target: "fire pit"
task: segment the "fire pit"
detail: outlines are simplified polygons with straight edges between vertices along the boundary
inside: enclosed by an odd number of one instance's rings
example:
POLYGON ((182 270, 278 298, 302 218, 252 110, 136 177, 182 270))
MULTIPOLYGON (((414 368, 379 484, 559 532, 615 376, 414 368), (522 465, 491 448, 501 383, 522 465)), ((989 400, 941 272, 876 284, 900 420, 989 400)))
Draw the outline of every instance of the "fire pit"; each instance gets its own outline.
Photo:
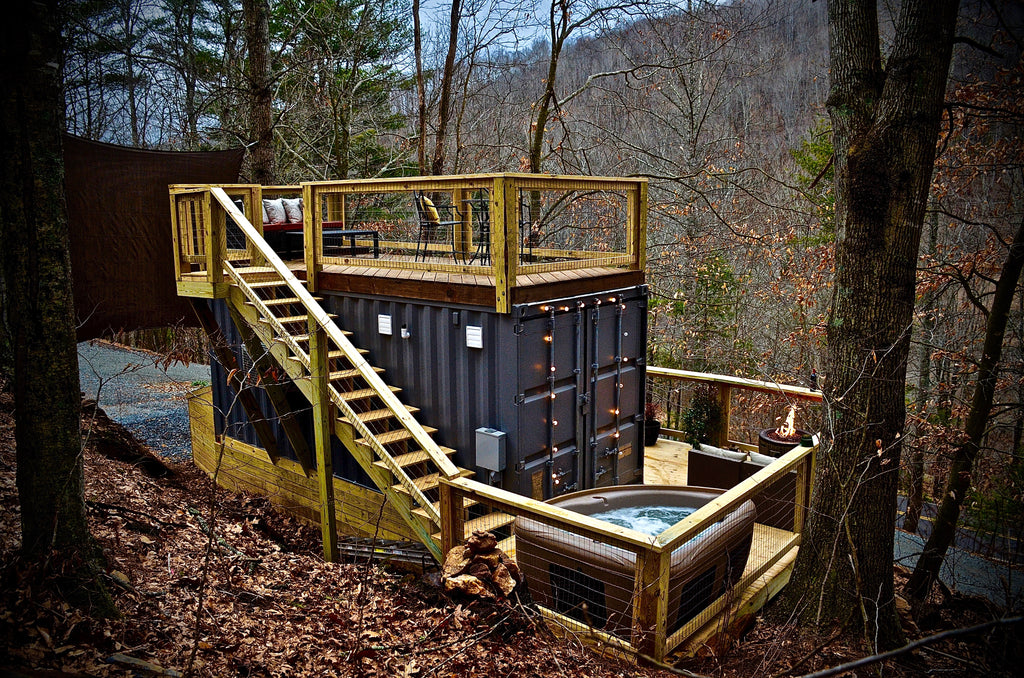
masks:
POLYGON ((775 457, 780 457, 800 443, 803 436, 810 435, 809 432, 795 428, 795 419, 796 407, 792 406, 785 422, 776 429, 764 429, 759 432, 758 451, 763 454, 775 457))

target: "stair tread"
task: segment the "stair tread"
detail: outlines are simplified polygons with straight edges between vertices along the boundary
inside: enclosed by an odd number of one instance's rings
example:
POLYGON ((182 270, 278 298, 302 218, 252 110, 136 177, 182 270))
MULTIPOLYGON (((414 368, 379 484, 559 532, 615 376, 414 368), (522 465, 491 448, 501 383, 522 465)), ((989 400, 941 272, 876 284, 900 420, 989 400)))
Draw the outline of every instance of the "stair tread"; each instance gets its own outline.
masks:
MULTIPOLYGON (((382 420, 395 416, 395 413, 391 410, 387 408, 382 408, 366 412, 356 413, 359 420, 365 423, 382 420)), ((415 412, 420 410, 414 407, 407 407, 409 412, 415 412)), ((348 418, 338 418, 341 420, 347 422, 348 418)))
POLYGON ((465 533, 465 537, 469 537, 473 531, 498 529, 514 522, 516 517, 506 513, 498 512, 488 514, 469 520, 464 523, 465 533))
MULTIPOLYGON (((421 507, 415 507, 411 512, 419 518, 429 520, 426 511, 421 507)), ((463 501, 463 507, 467 508, 480 502, 472 499, 466 498, 463 501)), ((433 509, 439 514, 441 510, 439 501, 432 504, 433 509)))
MULTIPOLYGON (((373 435, 382 446, 413 439, 413 434, 407 429, 404 428, 373 435)), ((360 438, 355 442, 362 445, 369 445, 369 440, 366 438, 360 438)), ((423 426, 423 429, 429 434, 437 431, 437 429, 429 426, 423 426)))
MULTIPOLYGON (((353 400, 357 400, 374 396, 376 395, 376 391, 370 387, 365 389, 360 389, 355 391, 343 392, 339 394, 342 399, 348 401, 353 400)), ((391 391, 396 393, 401 391, 401 387, 390 386, 391 391)))
MULTIPOLYGON (((274 317, 274 319, 283 324, 287 324, 307 321, 309 317, 308 313, 301 315, 274 317)), ((269 319, 264 318, 260 318, 260 322, 269 322, 269 319)), ((335 314, 326 314, 332 319, 338 316, 335 314)))
MULTIPOLYGON (((345 352, 338 350, 328 352, 328 359, 335 359, 342 358, 346 356, 345 352)), ((301 358, 294 355, 288 356, 288 360, 301 363, 306 362, 301 358)), ((366 355, 369 353, 369 349, 357 348, 357 352, 361 355, 366 355)))
MULTIPOLYGON (((296 334, 290 335, 293 340, 298 341, 305 342, 309 340, 309 335, 304 333, 302 334, 296 334)), ((351 336, 352 332, 351 331, 341 330, 342 336, 351 336)), ((275 341, 281 342, 284 340, 280 337, 276 337, 275 341)))
MULTIPOLYGON (((360 376, 361 374, 360 370, 356 368, 351 368, 349 369, 334 371, 329 374, 329 381, 334 381, 336 380, 360 376)), ((376 367, 373 367, 373 372, 380 373, 384 372, 384 368, 376 367)))
MULTIPOLYGON (((394 462, 400 467, 404 468, 411 465, 431 460, 430 454, 422 450, 417 451, 411 452, 393 457, 394 462)), ((384 469, 389 468, 385 462, 379 460, 374 462, 374 465, 384 469)), ((455 450, 448 448, 441 448, 448 455, 454 454, 455 450)))
MULTIPOLYGON (((439 484, 440 473, 434 473, 427 475, 410 479, 414 486, 422 492, 437 488, 439 484)), ((466 469, 460 469, 456 477, 465 477, 474 475, 473 471, 466 469)), ((409 494, 408 490, 401 484, 394 484, 392 489, 400 493, 409 494)))
MULTIPOLYGON (((264 299, 260 301, 267 307, 291 304, 301 304, 302 300, 297 297, 292 297, 288 298, 264 299)), ((252 306, 257 306, 256 302, 246 301, 245 304, 252 306)))
MULTIPOLYGON (((257 289, 261 289, 275 287, 286 287, 287 283, 282 279, 267 281, 247 282, 247 284, 250 288, 257 289)), ((304 281, 299 280, 300 284, 305 284, 304 281)))
POLYGON ((277 273, 277 269, 271 267, 247 266, 245 267, 241 267, 235 268, 235 272, 240 275, 253 274, 277 273))

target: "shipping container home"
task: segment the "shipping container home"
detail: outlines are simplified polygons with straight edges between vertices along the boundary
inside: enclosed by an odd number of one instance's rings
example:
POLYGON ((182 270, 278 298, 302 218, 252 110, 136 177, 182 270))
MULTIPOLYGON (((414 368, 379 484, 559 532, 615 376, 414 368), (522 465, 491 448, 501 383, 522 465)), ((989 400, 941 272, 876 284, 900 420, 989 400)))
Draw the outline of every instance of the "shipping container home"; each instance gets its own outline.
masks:
MULTIPOLYGON (((722 413, 713 443, 750 448, 728 437, 732 392, 784 394, 785 398, 821 398, 803 389, 724 376, 666 370, 645 365, 648 291, 644 280, 647 180, 512 174, 302 183, 298 186, 178 185, 170 187, 176 284, 213 340, 212 385, 190 396, 194 461, 226 488, 264 494, 287 511, 321 525, 326 560, 338 557, 338 534, 420 542, 437 561, 475 530, 494 532, 504 553, 516 557, 516 525, 533 524, 560 531, 581 548, 629 554, 620 587, 632 621, 611 633, 587 632, 606 646, 662 658, 719 629, 718 616, 758 607, 785 583, 799 542, 816 443, 802 444, 773 463, 750 468, 744 480, 655 537, 548 504, 571 493, 645 482, 644 406, 669 384, 664 410, 679 406, 679 382, 711 383, 722 413), (740 508, 771 506, 778 516, 751 516, 749 557, 680 621, 667 625, 666 589, 674 553, 740 508)), ((670 485, 687 485, 689 446, 661 440, 650 451, 661 456, 645 472, 670 485)), ((564 628, 574 629, 579 620, 548 609, 564 628)))

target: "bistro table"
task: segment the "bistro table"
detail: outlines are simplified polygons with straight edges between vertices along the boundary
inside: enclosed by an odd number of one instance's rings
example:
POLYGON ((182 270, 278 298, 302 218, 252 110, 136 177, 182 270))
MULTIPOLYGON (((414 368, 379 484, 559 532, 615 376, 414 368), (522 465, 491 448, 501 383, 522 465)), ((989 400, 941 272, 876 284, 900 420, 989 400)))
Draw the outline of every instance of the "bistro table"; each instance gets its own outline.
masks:
MULTIPOLYGON (((328 256, 344 255, 342 250, 347 247, 351 256, 358 256, 357 239, 365 239, 372 238, 374 259, 379 258, 379 234, 377 230, 367 229, 322 228, 324 254, 328 256), (343 242, 348 239, 348 243, 343 242)), ((302 231, 288 233, 292 236, 304 236, 302 231)))

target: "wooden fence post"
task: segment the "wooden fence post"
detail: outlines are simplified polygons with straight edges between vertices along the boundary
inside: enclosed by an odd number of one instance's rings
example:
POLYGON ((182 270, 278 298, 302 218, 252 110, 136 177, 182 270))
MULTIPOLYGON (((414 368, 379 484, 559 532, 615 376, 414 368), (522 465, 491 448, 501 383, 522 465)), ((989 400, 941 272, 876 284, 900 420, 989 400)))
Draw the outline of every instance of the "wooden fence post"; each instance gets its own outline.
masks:
POLYGON ((334 563, 337 559, 337 540, 333 485, 333 468, 331 452, 331 403, 328 391, 328 345, 326 331, 311 314, 308 319, 313 424, 319 494, 321 502, 321 513, 320 518, 325 561, 334 563))
POLYGON ((722 448, 727 448, 729 445, 729 433, 731 410, 731 392, 732 388, 729 384, 717 383, 717 401, 719 408, 720 415, 718 426, 708 433, 709 439, 712 445, 722 448))
POLYGON ((201 218, 206 227, 207 240, 207 281, 212 284, 223 283, 225 274, 224 269, 224 259, 226 247, 225 211, 214 199, 208 189, 203 195, 201 203, 201 218))
POLYGON ((464 541, 464 513, 463 496, 451 485, 443 481, 439 485, 440 496, 441 532, 441 541, 442 553, 446 555, 450 550, 464 541))
POLYGON ((322 267, 322 227, 320 215, 320 192, 316 190, 314 186, 307 184, 302 184, 303 199, 304 257, 306 269, 307 290, 311 293, 317 291, 318 275, 322 267))
POLYGON ((641 653, 660 661, 664 660, 667 637, 667 614, 671 552, 652 549, 637 552, 635 579, 636 590, 633 595, 633 622, 631 644, 641 653))

